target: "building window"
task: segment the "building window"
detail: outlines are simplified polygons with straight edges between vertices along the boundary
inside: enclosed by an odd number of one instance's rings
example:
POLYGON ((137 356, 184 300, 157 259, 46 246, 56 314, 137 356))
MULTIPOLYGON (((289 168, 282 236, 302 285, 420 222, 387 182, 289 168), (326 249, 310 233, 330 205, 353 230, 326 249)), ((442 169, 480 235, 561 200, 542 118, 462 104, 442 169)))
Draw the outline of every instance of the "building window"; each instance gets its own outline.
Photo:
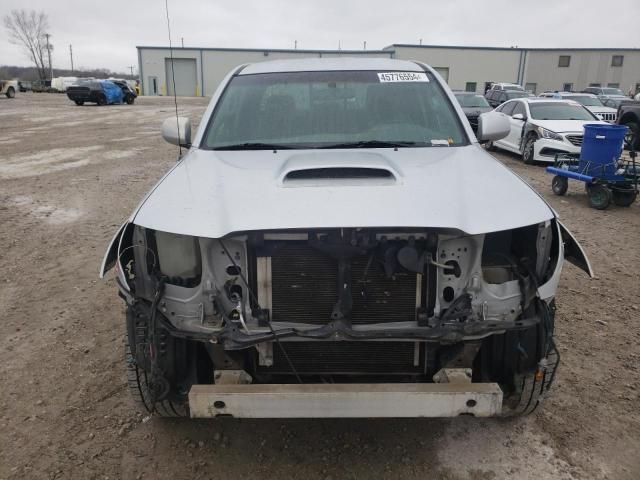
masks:
POLYGON ((624 56, 622 55, 613 55, 612 57, 611 66, 614 67, 621 67, 623 66, 624 56))
POLYGON ((525 90, 528 91, 529 91, 535 94, 537 89, 537 83, 526 83, 525 86, 525 90))
POLYGON ((612 88, 619 88, 620 86, 620 84, 618 83, 609 83, 608 82, 607 87, 612 88))
POLYGON ((570 65, 571 56, 565 55, 561 55, 559 56, 558 67, 569 67, 570 65))
POLYGON ((567 92, 571 92, 573 89, 573 84, 571 83, 564 83, 563 86, 563 91, 567 92))
POLYGON ((467 82, 465 86, 465 91, 468 92, 476 92, 477 83, 475 82, 467 82))
POLYGON ((589 87, 601 87, 601 83, 591 83, 590 82, 589 87))

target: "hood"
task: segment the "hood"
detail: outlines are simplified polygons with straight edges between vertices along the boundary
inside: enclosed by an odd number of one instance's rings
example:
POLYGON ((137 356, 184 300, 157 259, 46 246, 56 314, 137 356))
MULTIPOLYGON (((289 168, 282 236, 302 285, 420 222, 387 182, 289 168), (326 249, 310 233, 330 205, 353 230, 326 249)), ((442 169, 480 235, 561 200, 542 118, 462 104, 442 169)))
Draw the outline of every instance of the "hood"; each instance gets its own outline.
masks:
POLYGON ((599 114, 606 113, 617 113, 617 110, 613 108, 604 106, 587 106, 586 108, 591 111, 591 112, 596 114, 601 113, 599 114))
POLYGON ((465 115, 478 115, 482 113, 488 112, 493 110, 493 108, 489 106, 485 106, 487 107, 462 107, 462 109, 465 115))
POLYGON ((584 129, 584 125, 591 124, 601 124, 605 125, 608 123, 598 120, 590 120, 586 121, 580 120, 545 120, 531 119, 530 122, 535 125, 540 126, 548 130, 559 133, 566 133, 570 132, 575 133, 583 133, 584 129))
POLYGON ((217 238, 234 232, 283 229, 357 227, 417 227, 452 228, 472 235, 534 224, 553 218, 553 212, 542 198, 530 187, 476 144, 463 147, 447 147, 342 150, 218 151, 193 149, 154 188, 131 218, 132 223, 156 230, 195 236, 217 238), (360 173, 349 178, 337 178, 348 168, 360 173))

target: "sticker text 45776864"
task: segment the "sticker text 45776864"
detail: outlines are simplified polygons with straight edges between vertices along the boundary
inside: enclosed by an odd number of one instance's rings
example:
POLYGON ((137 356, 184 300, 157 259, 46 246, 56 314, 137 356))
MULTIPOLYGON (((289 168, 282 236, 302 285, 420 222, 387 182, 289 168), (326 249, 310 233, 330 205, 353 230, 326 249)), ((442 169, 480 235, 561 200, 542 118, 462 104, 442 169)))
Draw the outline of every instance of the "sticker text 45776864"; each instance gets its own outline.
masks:
POLYGON ((383 83, 398 82, 430 82, 425 72, 387 72, 385 73, 378 73, 379 82, 383 83))

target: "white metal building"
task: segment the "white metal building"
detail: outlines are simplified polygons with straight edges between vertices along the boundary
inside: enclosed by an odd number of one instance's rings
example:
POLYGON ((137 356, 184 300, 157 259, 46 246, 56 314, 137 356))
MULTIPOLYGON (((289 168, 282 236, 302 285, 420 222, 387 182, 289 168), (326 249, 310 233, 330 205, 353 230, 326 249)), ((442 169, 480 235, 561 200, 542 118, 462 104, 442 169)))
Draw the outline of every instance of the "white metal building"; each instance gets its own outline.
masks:
MULTIPOLYGON (((491 82, 510 82, 519 83, 536 93, 551 90, 580 90, 589 86, 607 86, 618 87, 626 92, 630 90, 640 91, 640 49, 537 49, 393 44, 381 50, 318 50, 274 49, 196 48, 173 48, 176 93, 181 96, 208 96, 212 94, 222 79, 233 67, 246 63, 285 58, 344 56, 363 56, 386 57, 422 61, 434 67, 445 79, 453 89, 483 92, 491 82)), ((173 95, 170 50, 166 47, 138 46, 139 73, 144 95, 173 95)))

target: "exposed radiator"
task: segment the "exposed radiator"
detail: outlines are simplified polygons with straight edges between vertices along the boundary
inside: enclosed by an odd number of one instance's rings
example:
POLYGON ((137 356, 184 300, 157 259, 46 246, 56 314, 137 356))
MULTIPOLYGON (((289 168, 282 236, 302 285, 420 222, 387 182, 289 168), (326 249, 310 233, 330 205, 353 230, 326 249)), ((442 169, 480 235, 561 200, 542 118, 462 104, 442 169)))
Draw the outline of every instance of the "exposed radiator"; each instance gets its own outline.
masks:
MULTIPOLYGON (((261 284, 270 284, 269 299, 259 299, 263 305, 271 304, 271 319, 280 322, 296 322, 323 325, 329 322, 332 310, 338 299, 338 262, 303 242, 289 242, 274 252, 270 260, 270 281, 262 278, 257 281, 261 284)), ((373 261, 367 270, 368 256, 353 257, 351 264, 351 283, 353 302, 351 320, 353 324, 412 321, 416 319, 416 309, 420 302, 418 275, 411 273, 399 273, 387 279, 382 265, 377 261, 373 261)))

